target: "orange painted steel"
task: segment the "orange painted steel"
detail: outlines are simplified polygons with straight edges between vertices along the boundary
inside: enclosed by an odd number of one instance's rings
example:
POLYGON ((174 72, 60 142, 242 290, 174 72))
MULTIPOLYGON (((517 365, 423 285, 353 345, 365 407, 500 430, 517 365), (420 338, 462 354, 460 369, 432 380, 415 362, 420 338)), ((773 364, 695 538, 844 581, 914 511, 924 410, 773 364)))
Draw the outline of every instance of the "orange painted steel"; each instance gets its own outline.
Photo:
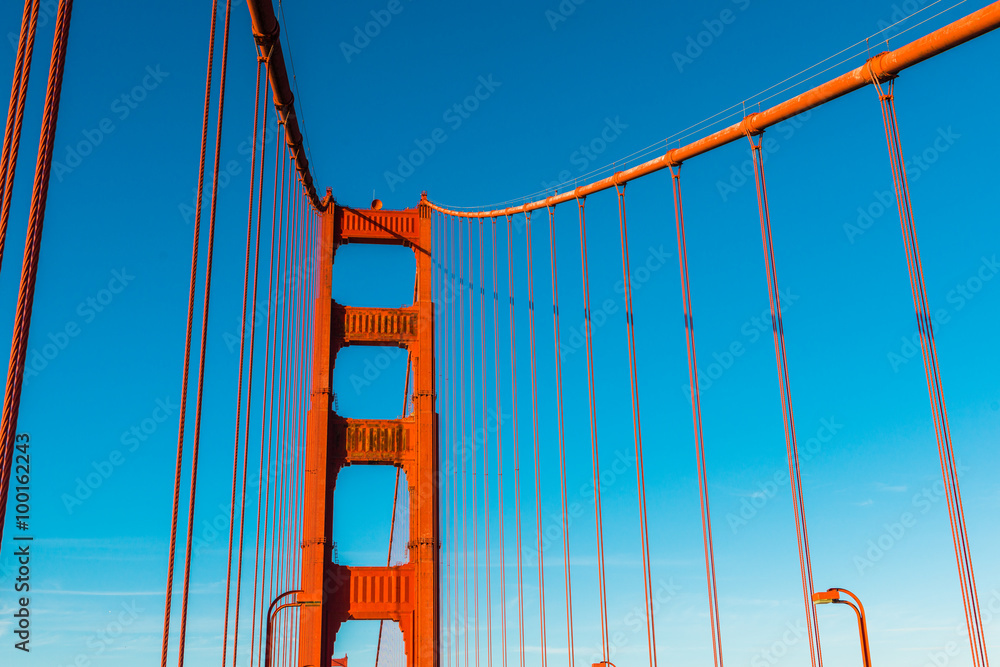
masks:
POLYGON ((880 79, 892 77, 903 70, 1000 27, 1000 0, 991 4, 927 35, 895 49, 873 56, 865 64, 794 97, 760 112, 749 114, 738 123, 681 147, 668 150, 665 154, 626 170, 616 172, 611 176, 554 196, 499 210, 471 212, 450 210, 428 202, 433 209, 446 214, 469 218, 489 218, 531 211, 585 197, 680 163, 719 147, 745 138, 747 132, 758 135, 767 128, 816 107, 871 84, 873 74, 880 79))
POLYGON ((316 288, 311 402, 308 415, 303 515, 302 568, 299 667, 327 667, 332 659, 335 638, 341 623, 351 620, 396 620, 402 632, 409 665, 416 667, 438 667, 439 550, 440 546, 437 431, 433 303, 431 297, 431 210, 427 206, 399 211, 356 210, 337 206, 328 194, 320 213, 319 273, 316 288), (332 512, 336 477, 341 468, 354 464, 394 465, 406 472, 410 502, 409 562, 398 566, 350 567, 335 564, 332 559, 332 512), (332 377, 337 351, 344 346, 355 345, 392 345, 407 348, 413 371, 413 413, 399 420, 347 420, 332 411, 332 377), (398 243, 412 248, 416 254, 417 286, 414 306, 399 309, 349 308, 331 301, 332 265, 337 246, 347 242, 398 243))
POLYGON ((268 60, 268 77, 273 93, 274 106, 279 115, 279 121, 285 125, 286 133, 286 141, 304 187, 313 206, 322 211, 325 203, 319 199, 314 184, 295 110, 294 100, 280 42, 280 26, 274 13, 272 0, 247 0, 248 7, 252 23, 252 32, 263 57, 268 60))

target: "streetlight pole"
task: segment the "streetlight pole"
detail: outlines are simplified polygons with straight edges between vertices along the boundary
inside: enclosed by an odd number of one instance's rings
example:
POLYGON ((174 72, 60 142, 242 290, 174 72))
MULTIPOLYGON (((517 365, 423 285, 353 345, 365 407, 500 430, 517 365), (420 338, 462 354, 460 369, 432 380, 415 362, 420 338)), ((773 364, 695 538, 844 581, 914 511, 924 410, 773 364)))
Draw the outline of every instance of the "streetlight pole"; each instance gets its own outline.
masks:
POLYGON ((857 615, 862 654, 864 667, 871 667, 871 661, 866 620, 863 606, 859 598, 848 589, 833 587, 824 592, 813 593, 813 604, 837 603, 850 605, 857 615), (840 597, 842 592, 851 598, 850 600, 840 597))
POLYGON ((272 652, 273 620, 276 615, 285 608, 317 605, 317 602, 294 602, 282 604, 276 608, 274 607, 281 599, 294 594, 302 593, 302 590, 293 590, 284 593, 276 597, 270 604, 268 610, 266 628, 265 653, 265 658, 264 663, 265 667, 271 667, 272 652))

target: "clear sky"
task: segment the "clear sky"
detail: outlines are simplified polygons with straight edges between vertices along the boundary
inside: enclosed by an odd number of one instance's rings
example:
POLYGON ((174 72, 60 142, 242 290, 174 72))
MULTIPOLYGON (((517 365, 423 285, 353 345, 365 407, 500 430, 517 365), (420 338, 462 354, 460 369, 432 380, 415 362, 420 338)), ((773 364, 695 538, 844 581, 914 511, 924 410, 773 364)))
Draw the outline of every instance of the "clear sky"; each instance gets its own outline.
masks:
MULTIPOLYGON (((29 353, 42 355, 24 387, 19 427, 32 442, 32 653, 14 650, 10 526, 0 554, 0 665, 113 666, 152 663, 159 655, 191 236, 187 211, 195 187, 210 3, 75 3, 29 353), (157 426, 137 445, 122 438, 150 418, 157 426), (77 486, 117 462, 88 495, 77 486)), ((890 33, 927 21, 890 41, 892 48, 984 5, 926 0, 825 3, 716 0, 694 3, 575 1, 326 3, 286 2, 282 41, 295 63, 299 117, 306 129, 317 186, 347 205, 366 207, 374 190, 388 208, 413 207, 424 189, 439 204, 474 207, 512 200, 627 158, 727 108, 756 108, 757 94, 869 36, 871 53, 884 49, 882 27, 920 11, 890 33), (386 23, 366 42, 358 37, 374 14, 386 23), (479 90, 475 110, 455 111, 479 90)), ((867 606, 874 663, 887 667, 969 664, 963 610, 922 365, 908 342, 916 330, 877 97, 866 88, 765 134, 774 140, 766 164, 779 281, 787 300, 785 331, 799 442, 816 442, 801 464, 816 588, 851 588, 867 606)), ((691 160, 682 170, 700 368, 720 365, 702 400, 725 661, 735 666, 802 665, 808 660, 779 397, 770 332, 762 322, 767 293, 748 147, 740 142, 691 160)), ((990 34, 903 73, 896 84, 897 106, 931 310, 941 312, 936 337, 988 642, 996 650, 1000 636, 998 433, 1000 426, 1000 302, 996 111, 1000 34, 990 34)), ((660 664, 710 665, 712 661, 670 180, 661 172, 627 186, 653 580, 664 599, 655 612, 660 664)), ((245 4, 235 2, 223 159, 235 165, 220 200, 196 534, 204 543, 193 569, 188 665, 219 664, 226 541, 210 527, 228 508, 243 256, 249 164, 243 143, 252 132, 254 51, 245 4)), ((601 456, 608 569, 609 620, 619 666, 644 664, 645 632, 633 613, 643 602, 626 341, 616 200, 607 192, 588 199, 591 305, 608 313, 594 335, 601 456)), ((577 665, 591 664, 599 650, 590 453, 576 211, 571 204, 557 209, 569 499, 584 509, 570 521, 577 665)), ((524 585, 529 665, 539 661, 530 388, 523 229, 514 232, 518 425, 524 533, 524 585)), ((373 565, 385 560, 393 471, 350 468, 340 478, 334 529, 341 563, 373 565), (364 497, 365 512, 342 511, 364 497)), ((543 527, 560 526, 546 220, 534 220, 543 527)), ((407 250, 352 247, 337 253, 333 296, 348 305, 405 305, 412 297, 413 259, 407 250)), ((39 36, 13 212, 0 286, 0 335, 9 337, 54 15, 48 12, 39 36)), ((334 376, 341 410, 347 417, 398 416, 405 362, 397 357, 371 387, 352 382, 381 351, 344 352, 334 376)), ((550 665, 565 664, 562 543, 554 538, 544 548, 550 665)), ((493 396, 492 316, 487 310, 487 408, 492 416, 511 409, 505 242, 500 243, 502 405, 493 396)), ((860 661, 853 617, 847 608, 823 607, 819 624, 828 665, 860 661)), ((0 91, 9 89, 21 3, 0 5, 0 91)), ((355 666, 373 664, 376 624, 348 624, 337 644, 355 666)), ((509 660, 518 655, 513 537, 507 525, 509 660)), ((829 60, 811 84, 864 62, 863 45, 829 60)), ((490 488, 493 600, 499 598, 494 487, 490 488)), ((503 465, 513 466, 515 434, 504 422, 503 465)), ((507 475, 504 505, 511 519, 515 488, 507 475)), ((494 664, 501 659, 494 609, 494 664)))

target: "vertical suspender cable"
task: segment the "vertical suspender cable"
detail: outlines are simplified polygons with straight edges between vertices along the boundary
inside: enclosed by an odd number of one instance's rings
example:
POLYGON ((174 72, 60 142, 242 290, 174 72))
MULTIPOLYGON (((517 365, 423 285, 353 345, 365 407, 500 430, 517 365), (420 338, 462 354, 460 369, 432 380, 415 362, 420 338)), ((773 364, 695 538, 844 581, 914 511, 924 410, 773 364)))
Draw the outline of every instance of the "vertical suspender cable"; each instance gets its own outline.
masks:
MULTIPOLYGON (((251 152, 251 178, 246 241, 238 379, 237 386, 237 406, 231 490, 231 511, 229 531, 223 639, 222 644, 223 653, 221 664, 225 667, 227 656, 234 542, 236 517, 235 509, 236 505, 238 466, 240 458, 240 439, 242 420, 243 396, 242 392, 247 322, 247 305, 249 300, 251 244, 253 235, 254 205, 260 100, 261 60, 258 60, 255 90, 253 142, 251 152)), ((245 509, 247 466, 247 447, 245 443, 243 450, 243 472, 240 522, 241 528, 240 548, 237 554, 242 565, 242 537, 243 513, 245 509)), ((254 301, 256 296, 257 266, 259 259, 259 225, 257 231, 256 258, 254 264, 254 301)), ((247 416, 249 413, 252 384, 248 384, 247 397, 247 416)), ((249 378, 252 378, 253 350, 251 345, 249 378)), ((241 587, 238 582, 236 593, 238 600, 241 587)), ((234 633, 234 654, 238 641, 234 633)), ((235 611, 238 619, 239 605, 237 600, 235 611)), ((251 325, 251 337, 254 332, 251 325)))
POLYGON ((482 415, 483 455, 482 459, 483 481, 484 530, 483 535, 486 558, 486 597, 487 667, 492 667, 492 633, 491 612, 492 558, 489 541, 490 526, 488 468, 488 431, 487 406, 486 349, 485 282, 483 228, 483 220, 479 219, 479 269, 480 341, 480 371, 482 383, 481 404, 482 415))
POLYGON ((282 260, 286 251, 285 243, 287 220, 285 216, 285 202, 287 167, 287 146, 282 146, 282 173, 277 216, 278 247, 274 267, 275 276, 272 308, 275 310, 271 343, 270 392, 266 406, 267 416, 267 437, 271 442, 271 450, 275 455, 273 461, 274 487, 273 492, 269 489, 267 509, 267 525, 270 529, 270 557, 266 563, 268 586, 267 600, 273 599, 278 592, 276 579, 277 567, 280 563, 280 526, 277 522, 278 504, 281 488, 283 484, 283 453, 280 449, 281 441, 277 436, 275 413, 276 404, 280 406, 281 378, 283 367, 283 359, 279 356, 284 337, 284 321, 279 315, 280 299, 283 282, 282 269, 282 260))
MULTIPOLYGON (((399 491, 399 485, 402 467, 396 466, 395 473, 393 504, 389 535, 389 544, 387 556, 387 567, 392 566, 392 557, 399 491)), ((404 384, 403 405, 401 416, 405 418, 408 413, 410 381, 412 369, 412 357, 407 349, 407 365, 404 384)), ((382 642, 384 621, 379 621, 379 632, 376 649, 375 667, 378 667, 382 642)), ((415 280, 412 300, 416 301, 417 293, 417 285, 415 280)))
POLYGON ((627 331, 629 348, 634 435, 636 456, 637 488, 639 503, 640 527, 642 546, 648 650, 650 667, 655 667, 657 663, 654 614, 653 606, 650 555, 645 487, 644 480, 644 464, 642 443, 634 327, 634 318, 631 295, 630 274, 627 227, 624 196, 625 184, 616 184, 620 215, 620 228, 627 331))
POLYGON ((754 135, 748 131, 747 136, 751 146, 755 172, 762 240, 765 258, 772 326, 783 413, 787 455, 797 537, 803 593, 812 667, 822 667, 822 659, 816 612, 812 599, 814 589, 800 470, 784 338, 780 299, 769 216, 769 211, 761 148, 762 134, 754 135))
POLYGON ((60 4, 57 16, 36 166, 12 339, 0 429, 0 522, 0 540, 2 535, 6 511, 26 353, 40 253, 46 205, 51 169, 72 10, 72 0, 63 0, 60 4))
POLYGON ((463 230, 467 221, 459 218, 458 239, 458 256, 457 261, 459 273, 458 289, 459 293, 458 303, 459 337, 458 354, 460 359, 458 381, 458 395, 460 407, 461 457, 461 480, 463 579, 464 590, 463 594, 464 624, 463 631, 464 643, 464 666, 468 667, 469 648, 468 579, 468 529, 467 506, 468 502, 466 485, 467 479, 466 462, 468 458, 468 448, 466 424, 465 375, 464 320, 464 299, 465 285, 464 281, 463 230))
POLYGON ((455 667, 459 667, 461 643, 460 627, 461 623, 461 613, 460 588, 458 579, 459 569, 459 544, 460 536, 459 499, 460 493, 458 477, 460 466, 460 452, 462 437, 459 427, 460 398, 458 380, 458 348, 456 344, 456 320, 460 321, 460 316, 456 318, 456 293, 460 288, 456 266, 460 266, 460 262, 456 259, 458 251, 458 239, 460 223, 458 218, 453 218, 452 243, 452 254, 450 260, 450 281, 451 285, 449 307, 451 322, 451 344, 448 352, 451 357, 452 429, 453 438, 452 451, 452 521, 453 548, 452 557, 454 577, 454 648, 455 667))
POLYGON ((444 606, 445 612, 444 635, 444 655, 451 667, 451 559, 452 555, 451 542, 452 534, 451 525, 451 476, 447 471, 452 462, 449 454, 453 440, 451 430, 453 422, 451 418, 451 356, 449 352, 451 348, 450 336, 451 332, 451 238, 452 216, 446 215, 444 219, 444 234, 442 240, 442 265, 443 290, 441 298, 445 309, 441 340, 441 364, 444 375, 443 387, 444 391, 445 437, 442 458, 445 462, 444 469, 444 524, 446 533, 444 537, 445 551, 444 606))
POLYGON ((600 476, 595 387, 592 342, 591 311, 589 293, 589 269, 587 257, 586 223, 585 216, 585 199, 581 198, 578 202, 579 214, 582 281, 584 308, 585 336, 587 356, 589 403, 591 434, 594 491, 595 495, 595 521, 597 548, 599 595, 601 619, 601 637, 603 661, 607 662, 610 658, 608 636, 607 605, 603 536, 603 525, 600 476))
MULTIPOLYGON (((260 275, 260 249, 262 224, 264 166, 264 159, 266 155, 268 114, 264 113, 260 149, 259 172, 257 176, 256 243, 254 266, 254 279, 251 304, 250 342, 247 398, 243 429, 244 433, 243 455, 244 459, 243 482, 243 492, 241 502, 241 517, 238 553, 237 578, 233 642, 233 667, 235 667, 238 655, 240 606, 242 587, 242 576, 244 552, 243 548, 246 525, 246 493, 247 463, 249 444, 255 352, 258 284, 260 275)), ((266 73, 269 68, 266 58, 262 58, 266 73)), ((253 580, 254 597, 256 594, 256 575, 253 580)), ((258 505, 262 486, 258 483, 258 505)), ((251 192, 251 215, 253 208, 253 192, 251 192)), ((252 607, 256 608, 256 596, 252 607)), ((251 661, 254 654, 251 649, 251 661)))
POLYGON ((894 79, 889 79, 886 86, 872 72, 871 77, 879 95, 891 165, 916 317, 918 326, 946 496, 974 667, 988 667, 988 657, 964 513, 941 378, 920 255, 894 103, 894 79))
POLYGON ((670 166, 674 199, 679 263, 688 358, 692 409, 698 471, 701 512, 709 602, 714 663, 715 667, 722 667, 723 663, 721 634, 714 559, 714 549, 710 516, 707 477, 702 425, 693 320, 693 313, 686 248, 686 243, 680 182, 680 166, 670 166))
POLYGON ((536 533, 538 557, 539 607, 541 667, 547 667, 544 567, 544 552, 541 503, 541 485, 537 390, 535 316, 533 289, 533 268, 531 228, 531 217, 529 211, 525 214, 526 236, 526 270, 527 278, 531 363, 534 471, 536 522, 536 533))
POLYGON ((468 260, 468 270, 469 304, 468 317, 469 365, 468 388, 470 403, 469 409, 471 444, 469 455, 472 473, 471 490, 470 495, 473 507, 472 533, 473 537, 473 550, 474 632, 474 667, 479 667, 479 569, 480 563, 478 555, 478 514, 475 510, 478 496, 476 457, 476 411, 474 382, 475 370, 473 314, 475 293, 472 266, 473 255, 472 236, 473 232, 471 221, 467 220, 468 226, 468 243, 466 247, 468 260))
POLYGON ((567 625, 568 667, 575 667, 570 557, 568 500, 566 478, 566 459, 564 429, 564 415, 562 390, 560 325, 559 319, 558 275, 554 215, 555 207, 549 207, 550 257, 552 284, 555 377, 556 389, 557 419, 559 439, 560 475, 562 514, 562 527, 567 625))
POLYGON ((254 614, 251 641, 251 667, 255 654, 260 665, 261 650, 266 638, 266 607, 270 600, 265 594, 263 585, 267 564, 267 544, 269 525, 267 518, 269 505, 271 462, 271 441, 266 435, 268 397, 271 386, 270 378, 273 361, 271 357, 271 340, 274 281, 274 265, 275 243, 278 234, 277 213, 279 166, 281 161, 283 126, 279 124, 275 137, 275 157, 273 182, 271 230, 269 236, 269 278, 268 287, 264 379, 262 399, 259 457, 260 465, 256 519, 255 544, 254 591, 253 604, 254 614), (257 596, 259 589, 261 602, 258 615, 257 596), (262 516, 264 525, 263 536, 261 530, 262 516), (267 453, 265 462, 265 444, 267 453))
MULTIPOLYGON (((192 448, 192 463, 182 596, 182 605, 179 636, 178 667, 183 666, 185 647, 187 608, 190 578, 190 565, 197 476, 201 405, 202 401, 211 277, 221 144, 221 132, 223 116, 231 0, 227 0, 217 126, 211 207, 210 211, 208 248, 206 260, 206 275, 198 381, 196 400, 195 431, 192 448)), ((167 656, 178 507, 188 380, 195 286, 197 276, 198 238, 200 231, 201 205, 203 194, 211 93, 217 11, 217 3, 213 2, 204 106, 196 206, 195 239, 193 245, 192 269, 190 282, 180 413, 178 433, 178 450, 175 473, 175 481, 163 634, 161 648, 161 667, 165 667, 167 656)))
POLYGON ((505 561, 503 537, 503 501, 501 444, 502 440, 502 421, 499 346, 499 328, 497 274, 497 254, 498 248, 496 232, 496 218, 492 218, 493 240, 492 248, 493 262, 493 291, 494 313, 494 349, 496 392, 496 405, 494 410, 496 422, 498 510, 498 541, 500 573, 500 609, 501 625, 502 667, 507 667, 505 583, 505 561))
POLYGON ((26 0, 25 2, 15 60, 15 66, 1 158, 0 159, 0 267, 4 256, 5 242, 11 206, 18 154, 35 39, 40 0, 26 0))
POLYGON ((512 412, 512 441, 514 452, 515 524, 516 544, 516 554, 518 597, 519 644, 520 667, 524 667, 524 616, 523 593, 521 527, 520 497, 521 493, 521 488, 519 476, 519 438, 517 420, 515 317, 513 272, 512 228, 511 215, 506 216, 508 244, 508 287, 510 310, 510 354, 511 376, 512 412))

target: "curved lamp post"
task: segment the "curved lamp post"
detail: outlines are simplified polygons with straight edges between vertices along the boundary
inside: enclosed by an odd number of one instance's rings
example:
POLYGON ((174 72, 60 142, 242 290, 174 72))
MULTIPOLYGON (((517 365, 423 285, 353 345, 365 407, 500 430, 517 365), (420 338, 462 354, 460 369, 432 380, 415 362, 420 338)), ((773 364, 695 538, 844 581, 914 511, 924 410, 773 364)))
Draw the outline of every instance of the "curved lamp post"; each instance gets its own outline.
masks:
POLYGON ((814 593, 812 598, 814 605, 832 603, 847 604, 853 608, 857 616, 864 667, 871 667, 871 662, 866 621, 863 605, 858 597, 847 589, 834 587, 824 592, 814 593), (845 594, 852 599, 846 599, 841 597, 841 593, 845 594))
POLYGON ((318 605, 318 602, 294 602, 282 604, 276 608, 275 607, 279 601, 288 596, 295 594, 302 593, 302 590, 292 590, 284 593, 278 596, 270 603, 267 615, 264 663, 265 667, 271 667, 272 651, 273 623, 274 617, 281 611, 287 608, 293 607, 312 606, 318 605))

